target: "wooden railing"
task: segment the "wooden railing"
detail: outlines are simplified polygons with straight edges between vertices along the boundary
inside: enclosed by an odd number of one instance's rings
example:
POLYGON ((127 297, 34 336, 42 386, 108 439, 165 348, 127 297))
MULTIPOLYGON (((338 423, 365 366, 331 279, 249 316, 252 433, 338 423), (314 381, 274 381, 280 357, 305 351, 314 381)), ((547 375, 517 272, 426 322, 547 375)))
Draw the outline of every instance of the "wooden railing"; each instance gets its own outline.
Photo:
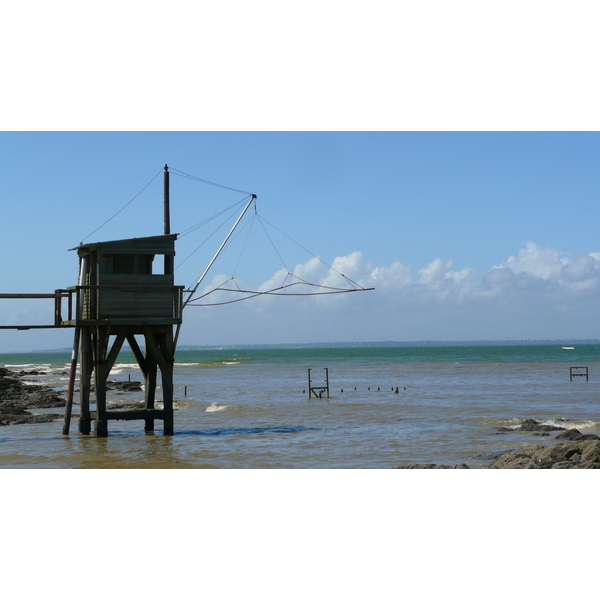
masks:
POLYGON ((0 329, 15 329, 19 330, 36 329, 63 327, 67 327, 71 325, 64 325, 62 318, 62 300, 67 297, 69 304, 69 312, 71 309, 71 294, 66 290, 59 289, 52 294, 23 293, 9 294, 0 294, 0 299, 54 299, 54 324, 50 325, 49 324, 43 325, 36 324, 28 325, 0 325, 0 329))
POLYGON ((176 323, 181 323, 183 302, 183 286, 145 285, 119 285, 85 286, 73 286, 66 289, 59 289, 50 294, 23 293, 19 294, 0 294, 0 299, 54 299, 54 324, 36 324, 0 325, 0 329, 15 329, 20 330, 70 327, 90 325, 95 323, 113 320, 111 317, 105 318, 97 311, 102 308, 102 291, 120 291, 144 295, 144 293, 162 291, 170 291, 172 295, 172 313, 161 315, 157 317, 149 316, 136 316, 114 320, 135 322, 140 321, 148 321, 153 322, 157 320, 176 323), (67 299, 66 319, 63 314, 63 302, 67 299), (89 304, 85 305, 85 296, 87 292, 89 304))

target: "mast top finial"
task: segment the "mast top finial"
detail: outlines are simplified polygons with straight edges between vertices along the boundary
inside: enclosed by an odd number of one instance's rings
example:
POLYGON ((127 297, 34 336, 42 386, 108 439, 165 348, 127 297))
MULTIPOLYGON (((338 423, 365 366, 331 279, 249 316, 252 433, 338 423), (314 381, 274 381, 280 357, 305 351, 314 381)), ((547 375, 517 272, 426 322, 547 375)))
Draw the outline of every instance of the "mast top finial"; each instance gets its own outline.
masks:
POLYGON ((168 166, 169 165, 165 164, 164 169, 166 171, 168 171, 168 166))

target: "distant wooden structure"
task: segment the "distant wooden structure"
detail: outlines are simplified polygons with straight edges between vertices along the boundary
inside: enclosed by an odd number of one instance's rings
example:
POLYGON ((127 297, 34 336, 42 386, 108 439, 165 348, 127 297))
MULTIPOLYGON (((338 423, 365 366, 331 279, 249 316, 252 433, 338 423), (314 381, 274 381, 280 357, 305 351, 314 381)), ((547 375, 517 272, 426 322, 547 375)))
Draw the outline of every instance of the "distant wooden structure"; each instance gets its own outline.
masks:
POLYGON ((308 370, 308 387, 309 401, 313 394, 315 398, 322 398, 323 392, 326 392, 328 398, 330 397, 329 392, 329 381, 328 368, 324 368, 325 373, 324 376, 324 380, 314 380, 311 374, 312 369, 310 367, 308 370))
POLYGON ((570 369, 570 380, 572 382, 574 377, 585 377, 587 382, 589 381, 588 372, 588 366, 571 366, 570 369))

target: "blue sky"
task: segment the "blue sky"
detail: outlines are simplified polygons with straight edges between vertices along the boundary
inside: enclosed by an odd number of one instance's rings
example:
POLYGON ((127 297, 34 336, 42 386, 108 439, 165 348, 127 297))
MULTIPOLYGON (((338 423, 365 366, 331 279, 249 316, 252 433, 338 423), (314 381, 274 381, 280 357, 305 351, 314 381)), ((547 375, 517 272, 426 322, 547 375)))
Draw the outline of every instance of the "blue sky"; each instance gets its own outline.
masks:
MULTIPOLYGON (((322 1, 284 7, 265 1, 205 6, 174 0, 166 11, 132 1, 85 7, 63 0, 31 12, 28 3, 12 4, 4 13, 0 48, 6 57, 0 122, 1 292, 45 292, 76 284, 77 259, 72 249, 77 243, 162 233, 162 177, 98 232, 86 237, 133 198, 167 163, 174 169, 258 195, 258 212, 313 254, 278 236, 278 255, 255 222, 242 258, 236 245, 215 265, 203 286, 209 289, 235 273, 242 285, 261 290, 280 279, 283 265, 317 283, 332 283, 332 273, 314 263, 313 253, 372 291, 329 297, 282 298, 266 297, 226 306, 186 309, 181 344, 450 339, 599 338, 600 247, 597 238, 600 123, 594 61, 600 46, 592 4, 580 3, 566 11, 558 4, 507 1, 500 6, 463 1, 426 4, 373 2, 366 13, 361 6, 322 1)), ((172 176, 172 231, 181 232, 244 196, 172 176)), ((182 264, 208 233, 202 230, 179 239, 177 284, 192 285, 212 256, 223 229, 182 264)), ((0 352, 70 346, 72 331, 0 332, 0 352)), ((0 305, 1 323, 40 322, 52 314, 49 307, 5 300, 0 305)), ((235 241, 241 247, 248 228, 235 241)))
MULTIPOLYGON (((596 308, 600 292, 600 248, 597 237, 600 135, 593 132, 20 132, 0 133, 0 166, 3 213, 1 247, 4 257, 1 268, 2 292, 47 292, 77 283, 77 254, 68 251, 85 238, 87 242, 162 234, 162 173, 124 210, 90 237, 86 237, 130 201, 168 163, 170 167, 223 185, 257 194, 257 212, 304 248, 270 230, 278 255, 256 222, 239 259, 247 228, 203 283, 216 284, 233 274, 250 289, 258 289, 283 267, 303 269, 316 284, 328 278, 328 268, 308 264, 314 254, 372 291, 325 298, 260 298, 228 306, 187 308, 180 344, 203 344, 450 339, 483 339, 600 337, 596 308)), ((172 232, 180 232, 244 198, 241 194, 171 175, 172 232)), ((69 346, 70 332, 2 332, 2 351, 69 346)), ((177 283, 190 286, 197 280, 228 230, 223 228, 177 270, 177 283)), ((5 299, 0 309, 4 323, 44 320, 37 303, 15 305, 5 299)), ((210 227, 184 236, 177 245, 179 263, 214 231, 210 227)))

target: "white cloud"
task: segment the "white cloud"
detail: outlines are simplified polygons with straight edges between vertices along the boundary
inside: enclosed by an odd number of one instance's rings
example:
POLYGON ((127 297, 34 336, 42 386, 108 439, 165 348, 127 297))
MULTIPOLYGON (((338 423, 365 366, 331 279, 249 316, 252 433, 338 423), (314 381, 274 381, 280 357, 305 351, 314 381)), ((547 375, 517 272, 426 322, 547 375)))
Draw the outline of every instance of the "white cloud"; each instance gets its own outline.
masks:
MULTIPOLYGON (((293 320, 286 324, 287 339, 305 340, 448 339, 491 339, 530 337, 600 337, 595 310, 595 302, 600 300, 600 252, 570 259, 556 249, 543 248, 532 242, 527 242, 524 248, 501 264, 480 275, 470 267, 453 270, 453 261, 436 258, 423 267, 416 269, 399 261, 386 265, 372 267, 365 263, 360 251, 335 258, 332 264, 335 269, 347 275, 365 287, 376 287, 374 292, 312 298, 308 297, 291 305, 272 303, 271 308, 281 317, 293 312, 293 320)), ((339 275, 312 260, 297 266, 294 272, 313 275, 309 282, 325 285, 339 285, 339 275)))
POLYGON ((548 248, 542 249, 533 242, 527 241, 525 249, 519 250, 518 258, 511 256, 504 264, 515 272, 519 273, 524 272, 546 280, 557 277, 563 267, 569 263, 568 259, 564 258, 560 258, 560 252, 556 250, 548 248))
MULTIPOLYGON (((376 287, 376 298, 412 299, 417 302, 436 302, 457 303, 489 301, 494 299, 524 297, 528 295, 550 295, 570 294, 587 290, 600 289, 600 253, 593 253, 571 260, 565 257, 558 250, 540 247, 532 242, 527 242, 526 247, 500 265, 494 266, 486 273, 478 275, 475 269, 468 267, 452 271, 453 261, 436 258, 424 267, 416 270, 418 277, 414 277, 412 267, 397 261, 390 265, 372 267, 364 262, 360 251, 334 258, 332 269, 327 270, 316 257, 296 266, 293 272, 306 281, 319 285, 335 287, 347 287, 339 273, 346 275, 365 287, 376 287)), ((281 284, 288 273, 283 269, 273 275, 270 280, 260 285, 261 290, 270 289, 281 284)))
MULTIPOLYGON (((348 286, 336 271, 343 273, 364 287, 375 287, 374 291, 335 295, 297 297, 265 296, 244 302, 212 307, 186 309, 180 344, 236 344, 331 341, 508 339, 529 338, 600 338, 600 321, 596 312, 600 299, 600 251, 569 259, 563 252, 530 242, 503 262, 480 274, 470 267, 453 270, 453 260, 436 258, 421 268, 395 261, 387 265, 371 266, 358 251, 335 258, 330 269, 316 257, 295 266, 293 273, 304 280, 319 285, 348 286)), ((267 291, 292 280, 285 269, 280 269, 261 284, 236 280, 243 289, 267 291)), ((206 297, 205 302, 221 302, 239 298, 239 294, 219 292, 206 297)), ((226 275, 216 275, 201 287, 206 292, 227 280, 226 275)), ((290 292, 311 292, 319 289, 294 286, 290 292)), ((53 347, 47 340, 41 347, 53 347)), ((4 314, 4 323, 11 317, 4 314)))

